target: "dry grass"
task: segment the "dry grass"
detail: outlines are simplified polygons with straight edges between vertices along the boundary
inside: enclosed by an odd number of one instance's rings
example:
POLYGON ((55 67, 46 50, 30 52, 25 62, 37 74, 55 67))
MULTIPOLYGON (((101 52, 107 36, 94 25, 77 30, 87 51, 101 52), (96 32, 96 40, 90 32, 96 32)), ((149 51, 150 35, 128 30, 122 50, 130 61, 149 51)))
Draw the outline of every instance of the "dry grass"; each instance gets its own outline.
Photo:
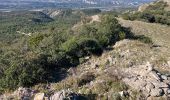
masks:
POLYGON ((137 35, 144 35, 149 37, 152 38, 153 42, 158 45, 160 45, 166 47, 170 47, 170 38, 169 40, 170 34, 170 28, 169 26, 152 23, 148 23, 139 21, 132 21, 124 20, 120 18, 118 19, 123 26, 132 28, 132 31, 137 35))
MULTIPOLYGON (((153 43, 157 46, 161 46, 159 47, 152 48, 149 52, 148 50, 150 49, 146 49, 145 55, 150 56, 150 60, 152 60, 151 62, 154 62, 157 66, 164 67, 164 68, 167 67, 169 69, 168 65, 166 64, 170 59, 170 37, 169 39, 170 35, 170 27, 165 25, 157 24, 153 23, 149 23, 138 21, 134 21, 124 20, 120 18, 118 19, 121 24, 125 27, 129 27, 131 28, 133 33, 135 33, 135 35, 144 35, 152 39, 153 43), (153 61, 153 59, 152 61, 153 56, 155 58, 158 58, 153 61)), ((144 59, 147 60, 145 56, 144 55, 144 59)), ((140 57, 140 56, 141 55, 137 56, 140 57)))
POLYGON ((167 2, 168 6, 168 7, 165 8, 166 11, 170 11, 170 0, 164 0, 162 1, 167 2))

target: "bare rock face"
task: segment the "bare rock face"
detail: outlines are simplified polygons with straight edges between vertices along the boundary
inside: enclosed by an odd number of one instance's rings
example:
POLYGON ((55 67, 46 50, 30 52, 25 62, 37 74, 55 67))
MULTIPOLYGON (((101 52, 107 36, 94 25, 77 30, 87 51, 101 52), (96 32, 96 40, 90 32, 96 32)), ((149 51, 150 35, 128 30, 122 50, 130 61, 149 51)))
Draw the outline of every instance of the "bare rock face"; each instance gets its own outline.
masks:
POLYGON ((126 75, 127 75, 129 76, 124 76, 125 78, 124 77, 123 81, 134 89, 139 90, 137 91, 142 91, 146 96, 147 98, 148 96, 155 97, 159 97, 165 95, 170 95, 170 88, 168 83, 170 82, 168 79, 168 76, 161 74, 153 68, 153 65, 148 62, 146 65, 142 65, 130 68, 127 68, 125 71, 126 75))
POLYGON ((18 90, 17 90, 13 93, 14 97, 18 97, 18 99, 26 100, 30 100, 33 95, 34 95, 34 91, 28 88, 25 88, 19 87, 18 90))
POLYGON ((0 95, 0 100, 31 100, 35 92, 35 91, 28 88, 19 87, 18 89, 11 94, 5 94, 1 96, 0 95))
POLYGON ((50 98, 50 100, 80 100, 78 94, 75 93, 69 90, 63 90, 58 92, 57 92, 53 94, 50 98))
POLYGON ((12 94, 0 95, 0 100, 81 100, 81 96, 80 95, 69 90, 63 90, 56 92, 52 95, 48 96, 44 93, 35 93, 34 90, 32 90, 28 88, 23 88, 21 87, 12 94))
POLYGON ((64 91, 60 91, 58 92, 57 92, 49 98, 51 99, 49 100, 63 100, 65 97, 65 92, 64 91))
POLYGON ((151 83, 149 82, 148 84, 147 82, 146 89, 148 93, 152 91, 151 90, 155 88, 155 86, 151 83))
POLYGON ((150 5, 148 4, 143 4, 145 5, 141 5, 138 9, 138 11, 143 12, 145 9, 146 11, 146 8, 150 5))
POLYGON ((155 71, 151 71, 149 74, 150 77, 156 79, 158 82, 160 79, 160 78, 156 72, 155 71))
POLYGON ((165 75, 161 75, 161 78, 164 80, 168 80, 168 77, 165 75))
POLYGON ((168 66, 170 67, 170 61, 167 61, 168 66))
POLYGON ((35 93, 34 100, 44 100, 45 96, 44 98, 45 94, 43 93, 37 93, 36 95, 35 93))
POLYGON ((155 88, 151 90, 150 95, 153 96, 158 97, 156 96, 161 96, 163 94, 163 90, 158 88, 155 88))

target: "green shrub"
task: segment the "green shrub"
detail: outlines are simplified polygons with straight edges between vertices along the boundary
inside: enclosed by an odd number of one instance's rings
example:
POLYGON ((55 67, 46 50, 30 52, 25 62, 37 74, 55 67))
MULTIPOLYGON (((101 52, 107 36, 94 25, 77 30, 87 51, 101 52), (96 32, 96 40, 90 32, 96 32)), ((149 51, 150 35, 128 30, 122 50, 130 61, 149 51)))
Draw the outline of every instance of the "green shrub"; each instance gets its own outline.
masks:
POLYGON ((151 23, 155 22, 155 16, 151 14, 147 13, 141 13, 140 18, 146 20, 146 21, 151 23))
POLYGON ((86 84, 94 80, 95 79, 95 75, 92 73, 89 72, 84 74, 78 79, 78 86, 81 86, 86 84))
POLYGON ((100 13, 102 11, 99 9, 82 9, 84 10, 80 10, 86 15, 94 15, 100 13))
POLYGON ((82 38, 78 39, 75 38, 71 39, 70 40, 65 42, 62 46, 61 49, 67 53, 67 54, 72 56, 79 57, 79 58, 87 55, 94 54, 101 54, 102 50, 101 46, 99 44, 95 39, 82 38))
POLYGON ((140 36, 135 36, 135 40, 136 39, 144 43, 151 44, 153 43, 151 39, 152 38, 147 37, 143 35, 138 35, 140 36))
POLYGON ((64 43, 62 44, 61 45, 58 51, 56 51, 55 55, 54 53, 51 59, 50 57, 51 61, 52 62, 58 65, 59 66, 68 67, 69 66, 75 66, 79 64, 80 62, 79 63, 79 58, 81 58, 85 56, 93 54, 98 55, 102 53, 102 49, 98 42, 94 39, 82 38, 76 39, 78 38, 73 38, 71 39, 70 39, 64 43))
POLYGON ((128 89, 127 85, 125 83, 121 82, 117 81, 119 82, 112 82, 111 87, 114 92, 118 92, 123 91, 128 89))
POLYGON ((4 76, 0 79, 1 83, 0 81, 0 87, 6 89, 14 89, 20 86, 27 87, 31 86, 37 83, 44 82, 46 82, 47 79, 48 81, 50 77, 50 73, 52 69, 53 68, 49 68, 49 66, 47 60, 45 56, 41 56, 41 57, 38 58, 40 59, 33 59, 30 61, 23 60, 19 62, 20 61, 13 62, 9 68, 5 71, 4 76))
POLYGON ((133 21, 137 19, 138 15, 136 12, 136 14, 132 14, 126 13, 124 14, 122 14, 122 18, 126 20, 130 20, 133 21))
POLYGON ((112 96, 112 100, 122 100, 120 94, 118 93, 114 93, 112 96))
POLYGON ((110 15, 102 15, 101 17, 101 21, 100 25, 99 23, 94 23, 90 25, 88 24, 84 25, 79 32, 79 37, 85 37, 89 38, 88 37, 96 39, 101 46, 104 47, 108 46, 109 45, 113 44, 117 41, 128 37, 130 34, 128 30, 123 27, 121 27, 121 26, 118 22, 118 20, 114 17, 116 16, 110 15))
MULTIPOLYGON (((54 82, 58 81, 61 75, 63 79, 63 72, 66 73, 64 69, 80 64, 80 58, 91 55, 100 55, 103 51, 104 47, 111 45, 120 40, 125 38, 129 38, 132 35, 129 29, 122 27, 118 22, 113 15, 101 15, 101 22, 96 22, 84 25, 80 29, 80 31, 75 34, 74 31, 70 31, 70 29, 79 19, 79 15, 73 15, 72 11, 69 10, 62 13, 55 21, 48 24, 43 24, 33 23, 39 26, 33 28, 29 28, 33 26, 28 27, 24 27, 23 31, 24 30, 30 32, 30 31, 35 32, 39 29, 40 34, 33 33, 31 37, 29 37, 18 34, 18 39, 12 42, 6 44, 2 49, 3 51, 1 56, 0 54, 0 65, 4 65, 0 69, 2 68, 3 70, 0 77, 0 91, 4 91, 7 89, 14 89, 20 86, 24 86, 29 87, 39 83, 54 82), (24 47, 28 48, 22 53, 24 47)), ((94 79, 93 75, 82 77, 79 81, 79 85, 83 85, 89 82, 94 79)), ((111 84, 99 84, 99 89, 106 91, 110 88, 111 84)), ((21 24, 20 28, 12 26, 8 27, 10 31, 16 30, 18 28, 19 30, 22 29, 21 24)), ((34 17, 39 19, 40 17, 34 17)))
POLYGON ((30 38, 29 42, 30 46, 34 47, 38 46, 41 41, 42 41, 44 37, 43 34, 39 34, 35 36, 30 38))

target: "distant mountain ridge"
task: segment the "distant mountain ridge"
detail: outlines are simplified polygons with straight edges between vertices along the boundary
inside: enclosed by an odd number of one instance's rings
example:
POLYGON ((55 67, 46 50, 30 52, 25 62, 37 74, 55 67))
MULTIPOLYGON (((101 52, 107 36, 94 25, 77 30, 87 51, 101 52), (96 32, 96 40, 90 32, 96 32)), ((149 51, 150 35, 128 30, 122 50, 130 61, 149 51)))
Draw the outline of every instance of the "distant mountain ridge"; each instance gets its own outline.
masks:
POLYGON ((15 8, 43 8, 47 7, 52 8, 76 8, 93 7, 102 7, 119 6, 125 7, 130 6, 139 6, 139 5, 153 1, 155 0, 0 0, 0 9, 15 8))

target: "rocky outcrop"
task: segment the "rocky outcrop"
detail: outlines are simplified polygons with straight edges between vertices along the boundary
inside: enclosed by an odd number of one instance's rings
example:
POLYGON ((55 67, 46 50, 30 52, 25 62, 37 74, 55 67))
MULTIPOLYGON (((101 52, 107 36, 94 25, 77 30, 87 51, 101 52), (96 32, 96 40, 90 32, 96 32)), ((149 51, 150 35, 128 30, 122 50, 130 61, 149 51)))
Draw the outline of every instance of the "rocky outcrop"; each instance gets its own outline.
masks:
POLYGON ((35 93, 34 90, 32 90, 28 88, 24 88, 20 87, 21 88, 17 88, 19 89, 17 90, 12 94, 7 95, 7 93, 5 96, 5 94, 1 96, 0 95, 0 100, 16 100, 14 99, 19 100, 80 100, 81 96, 78 94, 69 90, 63 90, 56 92, 51 95, 48 96, 44 93, 35 93))
MULTIPOLYGON (((149 5, 153 5, 153 2, 149 4, 146 4, 139 6, 138 11, 141 12, 145 11, 149 5)), ((156 2, 158 2, 162 1, 167 3, 168 5, 165 9, 166 11, 170 11, 170 0, 159 0, 156 2)))
POLYGON ((43 93, 37 93, 36 95, 35 93, 34 100, 44 100, 45 98, 45 94, 43 93))
MULTIPOLYGON (((147 97, 148 100, 161 100, 152 98, 159 98, 166 97, 170 96, 170 76, 157 71, 156 68, 162 68, 152 60, 156 59, 160 56, 147 45, 138 41, 127 40, 123 40, 118 42, 110 49, 101 56, 99 57, 94 56, 90 57, 86 57, 86 62, 82 64, 78 67, 69 69, 68 72, 70 75, 70 77, 63 81, 63 82, 51 85, 48 93, 40 93, 30 89, 26 88, 20 88, 14 93, 13 97, 27 98, 22 100, 61 100, 65 99, 78 100, 82 100, 80 94, 96 93, 95 96, 101 99, 102 96, 111 97, 115 94, 121 97, 133 97, 137 100, 146 100, 145 99, 137 99, 141 97, 134 94, 139 93, 140 96, 141 91, 145 96, 143 98, 147 97), (125 89, 117 90, 113 90, 112 87, 115 86, 115 88, 120 87, 114 82, 118 82, 129 85, 129 88, 125 89), (70 89, 58 91, 55 91, 55 89, 59 90, 63 88, 63 84, 66 85, 68 84, 70 89), (77 83, 71 79, 76 79, 75 77, 78 79, 77 83), (78 82, 82 82, 80 81, 83 80, 83 84, 79 85, 78 82), (110 85, 110 81, 111 82, 117 85, 110 85), (78 93, 73 92, 74 89, 77 89, 74 91, 78 91, 78 93), (81 88, 77 88, 76 86, 82 86, 81 88), (90 73, 92 73, 92 78, 90 74, 90 73), (82 76, 88 76, 85 78, 82 76), (56 87, 59 86, 59 89, 56 87), (149 63, 152 62, 153 64, 149 63)), ((170 60, 167 60, 167 64, 170 68, 170 60)), ((7 94, 6 97, 12 97, 7 94)), ((0 96, 0 100, 3 100, 0 96)), ((113 100, 112 98, 108 100, 113 100)), ((47 88, 42 88, 45 89, 47 88)), ((96 99, 91 99, 94 100, 96 99)))
MULTIPOLYGON (((140 12, 144 12, 142 11, 146 10, 149 5, 153 5, 153 2, 149 4, 146 4, 139 6, 138 11, 140 12)), ((168 5, 165 9, 166 11, 170 11, 170 0, 159 0, 156 2, 158 2, 162 1, 167 3, 168 5)))
POLYGON ((143 94, 147 97, 151 96, 152 97, 157 97, 165 95, 168 96, 170 95, 169 90, 170 92, 170 83, 169 76, 167 76, 163 74, 160 73, 154 69, 153 70, 153 65, 148 62, 147 64, 138 66, 139 67, 134 67, 126 69, 125 71, 126 75, 123 79, 123 81, 134 89, 139 91, 143 92, 143 94))
POLYGON ((139 6, 138 10, 139 12, 143 12, 145 9, 146 11, 146 9, 149 5, 150 4, 146 4, 139 6))
POLYGON ((50 98, 50 100, 79 100, 78 97, 79 99, 79 95, 69 90, 61 90, 63 91, 55 92, 50 98))
POLYGON ((53 18, 61 14, 62 12, 62 10, 54 9, 47 9, 42 11, 44 12, 44 13, 48 15, 52 18, 53 18))
POLYGON ((12 100, 10 99, 14 100, 12 99, 23 100, 31 100, 33 96, 35 93, 35 91, 31 89, 27 88, 19 87, 18 89, 11 94, 5 94, 1 96, 0 95, 0 100, 12 100))

